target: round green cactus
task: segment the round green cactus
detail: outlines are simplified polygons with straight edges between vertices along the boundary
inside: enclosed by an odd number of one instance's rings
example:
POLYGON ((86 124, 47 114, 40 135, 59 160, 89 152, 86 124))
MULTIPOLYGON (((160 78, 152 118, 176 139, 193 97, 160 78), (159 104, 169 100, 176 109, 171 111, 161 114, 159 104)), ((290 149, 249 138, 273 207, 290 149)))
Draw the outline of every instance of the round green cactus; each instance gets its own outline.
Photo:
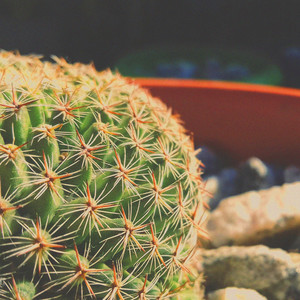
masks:
POLYGON ((201 163, 197 159, 192 139, 186 133, 178 118, 158 99, 154 98, 146 91, 111 71, 97 72, 93 65, 69 64, 64 60, 54 57, 54 63, 42 62, 38 56, 27 56, 1 51, 0 56, 0 260, 1 299, 115 299, 176 299, 178 293, 194 283, 198 275, 190 268, 189 263, 199 235, 206 237, 206 232, 201 228, 205 207, 202 197, 201 163))

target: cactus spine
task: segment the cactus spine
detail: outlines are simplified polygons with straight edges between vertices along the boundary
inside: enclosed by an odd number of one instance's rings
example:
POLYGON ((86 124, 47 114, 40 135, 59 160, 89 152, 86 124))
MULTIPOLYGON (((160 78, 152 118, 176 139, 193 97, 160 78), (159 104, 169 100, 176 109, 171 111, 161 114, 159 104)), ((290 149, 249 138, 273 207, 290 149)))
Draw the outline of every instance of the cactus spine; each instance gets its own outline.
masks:
POLYGON ((205 211, 201 196, 203 191, 200 163, 196 158, 193 143, 178 119, 162 102, 134 84, 109 70, 98 73, 92 65, 69 64, 63 59, 54 58, 55 63, 43 62, 36 55, 28 56, 2 51, 0 55, 0 210, 0 259, 1 299, 120 299, 175 299, 178 292, 193 284, 197 275, 187 266, 198 236, 207 237, 200 225, 205 211))

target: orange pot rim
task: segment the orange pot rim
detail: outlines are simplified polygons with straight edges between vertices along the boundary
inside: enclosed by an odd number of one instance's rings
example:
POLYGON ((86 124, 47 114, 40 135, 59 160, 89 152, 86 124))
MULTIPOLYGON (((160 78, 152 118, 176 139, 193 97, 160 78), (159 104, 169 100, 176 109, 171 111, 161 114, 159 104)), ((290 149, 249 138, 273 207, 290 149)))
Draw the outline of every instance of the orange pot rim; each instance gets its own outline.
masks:
POLYGON ((168 87, 193 88, 225 90, 240 91, 257 93, 257 92, 261 93, 292 96, 300 98, 300 89, 296 89, 292 88, 256 84, 242 83, 223 81, 202 80, 190 79, 156 78, 141 78, 131 78, 132 81, 140 85, 145 88, 150 87, 168 87))
POLYGON ((300 89, 255 84, 218 81, 188 79, 144 78, 131 78, 134 83, 150 91, 151 94, 163 100, 175 113, 180 115, 185 124, 187 130, 194 133, 194 140, 199 145, 207 145, 212 147, 216 150, 237 162, 243 161, 253 156, 258 157, 267 162, 283 165, 295 164, 300 166, 299 152, 300 148, 300 129, 299 125, 300 105, 300 89), (205 112, 199 118, 199 111, 205 112), (199 130, 202 128, 209 128, 206 130, 199 130))

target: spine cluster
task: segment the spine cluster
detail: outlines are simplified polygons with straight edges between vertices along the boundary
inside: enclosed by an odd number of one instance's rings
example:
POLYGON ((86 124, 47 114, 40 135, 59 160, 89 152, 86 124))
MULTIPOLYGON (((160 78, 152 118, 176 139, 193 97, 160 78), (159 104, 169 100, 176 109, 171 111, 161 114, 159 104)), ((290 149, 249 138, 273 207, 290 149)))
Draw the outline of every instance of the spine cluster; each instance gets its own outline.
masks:
POLYGON ((191 257, 199 235, 207 239, 207 233, 200 227, 206 212, 201 196, 205 192, 201 178, 201 164, 196 158, 192 139, 187 135, 179 119, 162 102, 134 84, 109 70, 98 73, 92 65, 68 64, 65 60, 54 57, 55 63, 43 62, 36 56, 22 56, 17 53, 0 52, 0 259, 1 299, 84 299, 90 297, 100 299, 171 299, 184 289, 192 285, 197 277, 190 268, 188 262, 191 257))

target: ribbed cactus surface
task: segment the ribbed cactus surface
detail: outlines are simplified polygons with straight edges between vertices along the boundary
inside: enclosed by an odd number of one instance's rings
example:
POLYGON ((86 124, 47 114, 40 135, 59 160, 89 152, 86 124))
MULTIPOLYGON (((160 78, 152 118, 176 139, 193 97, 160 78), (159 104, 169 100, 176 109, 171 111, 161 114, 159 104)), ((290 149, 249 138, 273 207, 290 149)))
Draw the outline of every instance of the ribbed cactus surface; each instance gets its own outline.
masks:
POLYGON ((93 65, 69 64, 63 59, 54 58, 54 63, 41 61, 36 55, 28 56, 2 51, 0 55, 0 278, 0 299, 136 299, 176 299, 179 292, 193 285, 197 276, 188 265, 199 235, 207 236, 201 225, 205 211, 201 196, 203 192, 200 163, 196 158, 192 140, 186 133, 179 119, 160 101, 133 83, 110 71, 97 72, 93 65))

